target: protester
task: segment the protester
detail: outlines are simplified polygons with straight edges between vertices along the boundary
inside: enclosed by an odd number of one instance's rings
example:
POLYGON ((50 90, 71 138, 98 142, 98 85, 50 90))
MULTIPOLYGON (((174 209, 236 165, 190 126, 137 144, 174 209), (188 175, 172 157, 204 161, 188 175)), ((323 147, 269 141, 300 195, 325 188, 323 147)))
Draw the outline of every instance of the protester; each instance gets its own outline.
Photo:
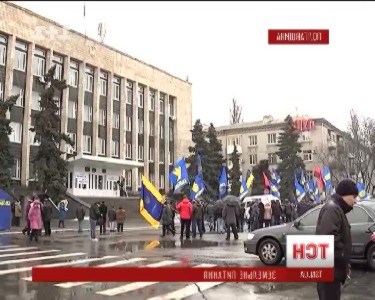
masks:
POLYGON ((209 226, 209 227, 211 233, 214 229, 214 205, 210 201, 207 205, 205 213, 206 213, 207 218, 209 226))
POLYGON ((286 217, 286 223, 288 223, 292 222, 293 208, 292 204, 288 201, 289 202, 286 202, 284 209, 285 219, 286 217))
POLYGON ((116 211, 114 206, 113 204, 111 208, 108 212, 108 217, 110 232, 114 232, 116 231, 115 229, 116 215, 116 211))
POLYGON ((23 235, 27 234, 29 237, 31 232, 30 225, 30 221, 28 216, 31 205, 31 204, 33 201, 33 199, 29 198, 27 200, 25 212, 25 219, 26 223, 25 227, 22 231, 23 235))
POLYGON ((100 218, 99 204, 97 202, 93 204, 92 204, 90 208, 89 214, 90 220, 90 236, 92 240, 93 241, 98 241, 98 239, 96 237, 96 227, 97 223, 100 218))
POLYGON ((30 206, 30 208, 28 214, 28 218, 30 222, 30 225, 31 233, 29 238, 31 242, 32 241, 34 237, 36 242, 38 241, 39 233, 42 227, 41 203, 39 199, 35 197, 34 200, 30 206))
POLYGON ((191 227, 192 225, 192 237, 195 238, 196 238, 196 234, 197 228, 198 226, 198 231, 201 239, 203 235, 202 223, 204 214, 202 205, 200 201, 198 200, 194 201, 193 202, 193 206, 192 219, 191 217, 192 222, 191 227))
POLYGON ((77 208, 76 213, 76 217, 78 221, 78 231, 79 233, 83 232, 82 227, 82 223, 84 219, 85 215, 85 210, 82 204, 77 208))
POLYGON ((236 221, 238 217, 239 213, 239 211, 236 203, 228 201, 225 205, 222 211, 222 217, 226 225, 226 226, 227 233, 226 240, 230 240, 230 231, 232 230, 235 240, 238 240, 238 235, 236 225, 236 221))
POLYGON ((51 235, 51 221, 53 212, 52 207, 50 204, 49 200, 46 200, 44 203, 42 210, 43 211, 42 215, 43 219, 43 223, 46 237, 51 235))
POLYGON ((245 213, 246 212, 245 208, 245 204, 243 203, 242 203, 239 210, 239 215, 238 219, 239 225, 238 231, 240 232, 244 232, 245 213))
MULTIPOLYGON (((272 212, 271 203, 267 202, 264 206, 264 215, 263 213, 264 225, 266 227, 270 227, 271 223, 272 216, 272 212)), ((262 225, 261 228, 263 227, 262 225)))
POLYGON ((181 229, 180 238, 183 239, 184 232, 186 229, 186 238, 189 239, 190 237, 190 228, 192 213, 193 209, 189 199, 188 198, 186 194, 184 194, 183 197, 182 201, 178 204, 176 208, 180 215, 181 229))
POLYGON ((341 287, 345 282, 350 273, 350 261, 352 245, 351 236, 351 231, 349 223, 347 219, 346 214, 352 210, 359 192, 355 182, 349 179, 344 179, 337 185, 336 192, 332 197, 332 201, 327 202, 322 208, 319 215, 317 223, 316 232, 317 235, 335 235, 334 244, 334 282, 317 282, 317 289, 320 300, 339 300, 341 296, 341 287))
POLYGON ((103 200, 99 208, 101 215, 101 221, 102 221, 100 225, 100 234, 104 234, 106 233, 107 219, 107 206, 106 206, 104 201, 103 200))
POLYGON ((58 206, 59 214, 59 220, 58 227, 61 228, 65 228, 65 224, 64 222, 66 217, 66 213, 67 209, 64 201, 60 201, 58 206))
POLYGON ((163 207, 162 216, 161 214, 162 233, 161 237, 164 237, 167 231, 171 232, 175 237, 175 232, 172 228, 171 225, 173 217, 173 213, 169 203, 166 201, 165 200, 163 207))
POLYGON ((16 227, 19 227, 20 225, 20 220, 22 216, 22 209, 21 205, 20 200, 17 199, 14 204, 14 221, 13 225, 16 227))
POLYGON ((118 232, 123 232, 123 227, 126 217, 126 213, 124 209, 120 206, 118 210, 116 212, 117 231, 118 232))

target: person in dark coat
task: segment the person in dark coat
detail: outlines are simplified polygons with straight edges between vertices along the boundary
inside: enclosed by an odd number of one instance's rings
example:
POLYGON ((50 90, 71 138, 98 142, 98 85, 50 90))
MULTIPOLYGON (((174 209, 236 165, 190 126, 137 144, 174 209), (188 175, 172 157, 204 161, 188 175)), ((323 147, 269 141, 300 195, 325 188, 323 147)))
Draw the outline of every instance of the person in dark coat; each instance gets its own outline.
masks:
POLYGON ((205 214, 207 215, 207 219, 209 224, 210 231, 211 233, 214 229, 214 204, 213 206, 212 202, 209 202, 206 207, 206 209, 205 214))
POLYGON ((50 204, 49 200, 46 200, 44 203, 42 210, 44 212, 42 213, 43 219, 43 223, 45 231, 45 235, 48 236, 52 235, 51 234, 51 221, 53 212, 52 207, 50 204))
POLYGON ((281 205, 279 201, 275 201, 274 204, 274 206, 272 208, 272 212, 274 220, 274 224, 275 226, 280 225, 281 221, 282 211, 281 205))
POLYGON ((99 208, 101 215, 100 232, 100 234, 104 234, 106 233, 107 219, 107 213, 108 209, 104 201, 103 201, 100 206, 99 208))
POLYGON ((347 219, 346 214, 352 210, 359 192, 356 183, 349 179, 344 179, 337 185, 336 193, 332 197, 332 201, 327 202, 322 208, 318 218, 316 230, 316 235, 334 235, 334 282, 317 282, 317 289, 320 300, 340 300, 341 294, 341 286, 343 285, 350 274, 350 261, 352 245, 350 224, 347 219))
POLYGON ((79 233, 83 232, 82 229, 82 223, 84 219, 85 215, 85 211, 82 204, 77 208, 76 213, 76 217, 78 221, 78 231, 79 233))
POLYGON ((230 240, 230 231, 232 228, 232 232, 234 236, 235 240, 238 240, 238 235, 236 225, 236 221, 238 217, 239 214, 238 207, 237 203, 231 202, 227 202, 224 207, 222 213, 222 217, 226 225, 227 234, 226 239, 226 240, 230 240))
POLYGON ((175 232, 171 227, 172 220, 173 216, 173 212, 169 203, 166 201, 164 204, 161 218, 162 230, 162 235, 160 236, 164 237, 167 231, 171 232, 173 235, 174 236, 175 236, 175 232))
POLYGON ((240 208, 239 211, 239 218, 238 216, 239 223, 239 231, 242 232, 244 231, 244 227, 245 213, 245 205, 246 204, 242 203, 240 208))
POLYGON ((112 205, 112 207, 108 212, 108 216, 110 232, 114 232, 116 231, 115 227, 116 215, 116 211, 114 205, 112 205))
POLYGON ((95 202, 97 203, 92 204, 90 208, 89 214, 90 220, 90 236, 93 242, 94 241, 98 241, 98 239, 96 237, 96 227, 97 223, 101 216, 99 209, 99 203, 95 202))
POLYGON ((284 211, 286 219, 286 223, 288 223, 292 222, 293 208, 292 204, 289 201, 285 204, 284 211))
POLYGON ((304 199, 302 201, 297 204, 297 211, 298 217, 302 216, 304 214, 312 208, 308 202, 304 199))
POLYGON ((203 235, 202 224, 202 222, 204 214, 203 207, 200 201, 198 200, 195 201, 193 201, 192 223, 192 237, 195 238, 196 236, 197 227, 198 227, 198 231, 201 239, 203 235))
POLYGON ((265 208, 263 203, 261 202, 263 201, 259 201, 258 206, 258 224, 257 228, 263 228, 264 224, 264 218, 265 208))

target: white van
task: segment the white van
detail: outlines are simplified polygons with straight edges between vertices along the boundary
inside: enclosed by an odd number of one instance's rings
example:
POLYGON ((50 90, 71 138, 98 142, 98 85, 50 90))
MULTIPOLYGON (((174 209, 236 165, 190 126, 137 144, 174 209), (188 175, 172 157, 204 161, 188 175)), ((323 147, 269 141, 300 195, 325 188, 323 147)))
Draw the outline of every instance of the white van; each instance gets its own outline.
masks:
POLYGON ((260 200, 263 204, 268 203, 269 203, 273 200, 278 200, 280 199, 270 194, 266 195, 258 195, 245 197, 243 201, 241 202, 245 204, 245 208, 250 207, 251 203, 252 203, 255 201, 260 200))

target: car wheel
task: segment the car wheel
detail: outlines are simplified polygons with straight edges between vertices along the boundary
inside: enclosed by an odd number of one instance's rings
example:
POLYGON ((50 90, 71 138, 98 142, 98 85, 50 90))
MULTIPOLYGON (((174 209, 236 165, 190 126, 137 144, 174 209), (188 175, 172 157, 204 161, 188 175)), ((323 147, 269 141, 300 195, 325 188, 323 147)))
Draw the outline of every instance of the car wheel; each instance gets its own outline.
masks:
POLYGON ((375 272, 375 244, 372 244, 369 248, 367 252, 366 259, 367 257, 367 263, 370 269, 374 270, 375 272))
POLYGON ((281 249, 279 245, 275 240, 271 239, 267 239, 263 241, 262 241, 258 249, 258 255, 263 264, 268 265, 276 265, 280 263, 282 259, 282 253, 281 249))

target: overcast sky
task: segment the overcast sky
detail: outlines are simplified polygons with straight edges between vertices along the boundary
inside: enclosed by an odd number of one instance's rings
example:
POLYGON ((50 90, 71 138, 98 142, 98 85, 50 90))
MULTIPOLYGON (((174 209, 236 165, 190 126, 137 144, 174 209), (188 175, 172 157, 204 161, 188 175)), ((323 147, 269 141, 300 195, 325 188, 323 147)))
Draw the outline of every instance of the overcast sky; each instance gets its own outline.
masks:
POLYGON ((229 110, 233 97, 243 106, 243 118, 245 122, 258 120, 268 113, 281 120, 289 113, 303 115, 325 118, 341 129, 346 130, 351 107, 363 115, 374 116, 375 101, 375 3, 338 2, 286 2, 282 3, 270 2, 136 2, 86 2, 86 27, 83 15, 84 2, 34 2, 12 1, 17 4, 56 21, 65 26, 83 33, 87 32, 90 37, 97 38, 97 29, 100 22, 106 23, 107 31, 105 43, 184 79, 188 76, 193 85, 193 120, 199 118, 205 123, 213 122, 215 126, 229 124, 229 110), (330 45, 268 45, 267 29, 330 29, 330 45))

